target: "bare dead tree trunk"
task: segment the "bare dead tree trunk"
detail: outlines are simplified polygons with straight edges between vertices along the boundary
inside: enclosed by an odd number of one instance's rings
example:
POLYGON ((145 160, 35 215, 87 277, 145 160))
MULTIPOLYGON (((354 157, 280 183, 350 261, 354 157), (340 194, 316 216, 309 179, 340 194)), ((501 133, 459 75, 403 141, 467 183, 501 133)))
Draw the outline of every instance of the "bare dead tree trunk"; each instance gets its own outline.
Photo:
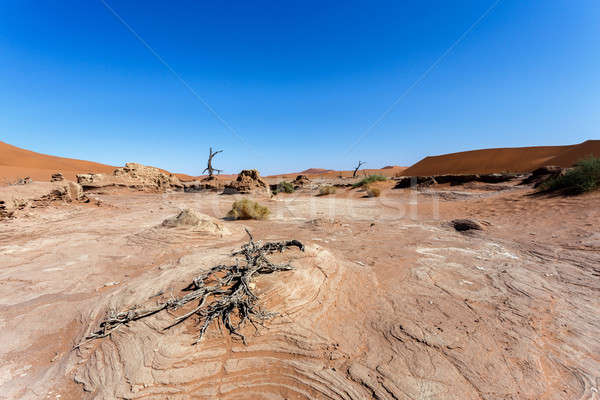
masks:
POLYGON ((351 177, 355 178, 358 171, 362 165, 366 164, 365 162, 359 161, 357 166, 356 167, 353 172, 353 176, 351 177))
POLYGON ((217 173, 221 173, 223 171, 212 167, 212 161, 213 157, 219 153, 220 153, 224 150, 220 150, 213 153, 212 148, 213 147, 210 147, 209 152, 209 156, 208 160, 207 167, 203 172, 204 174, 207 170, 209 174, 209 177, 212 177, 214 171, 217 171, 217 173))

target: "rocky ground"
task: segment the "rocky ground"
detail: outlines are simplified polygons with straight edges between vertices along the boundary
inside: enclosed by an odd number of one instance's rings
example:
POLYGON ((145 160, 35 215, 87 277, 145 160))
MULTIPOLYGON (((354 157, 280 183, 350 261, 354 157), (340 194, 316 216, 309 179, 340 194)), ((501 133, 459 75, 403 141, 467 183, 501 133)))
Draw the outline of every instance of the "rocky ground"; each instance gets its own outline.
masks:
POLYGON ((335 195, 317 197, 318 181, 294 193, 248 195, 271 208, 272 216, 266 221, 223 221, 233 201, 242 195, 223 195, 212 191, 151 193, 106 187, 86 194, 90 203, 55 201, 33 208, 24 206, 0 224, 0 398, 97 399, 131 398, 166 399, 598 399, 600 386, 600 233, 600 193, 570 197, 531 196, 531 188, 504 183, 413 189, 392 189, 393 183, 380 183, 382 197, 366 198, 363 190, 340 187, 335 195), (107 337, 72 348, 93 331, 109 310, 154 304, 180 292, 200 272, 214 265, 231 262, 231 252, 248 240, 243 228, 248 228, 257 240, 300 239, 306 246, 305 252, 290 250, 274 257, 278 261, 290 261, 296 270, 259 276, 255 284, 264 308, 279 314, 260 328, 244 327, 247 345, 212 326, 199 344, 192 346, 199 329, 191 320, 165 331, 173 317, 166 312, 128 324, 107 337), (208 230, 163 221, 178 215, 183 208, 214 217, 208 230), (457 218, 472 218, 484 228, 480 231, 459 233, 447 222, 457 218))

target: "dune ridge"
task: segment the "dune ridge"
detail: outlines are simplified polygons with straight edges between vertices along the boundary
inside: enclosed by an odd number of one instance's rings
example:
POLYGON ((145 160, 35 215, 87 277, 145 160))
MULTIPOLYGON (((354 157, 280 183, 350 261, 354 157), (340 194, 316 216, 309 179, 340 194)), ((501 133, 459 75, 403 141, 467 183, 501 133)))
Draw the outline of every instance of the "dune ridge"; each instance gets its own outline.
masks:
POLYGON ((43 154, 23 149, 0 141, 0 179, 9 181, 28 176, 34 180, 45 181, 49 181, 52 174, 56 172, 60 172, 68 179, 75 180, 75 175, 79 173, 112 173, 115 167, 104 164, 88 161, 61 157, 43 154))
MULTIPOLYGON (((388 176, 425 176, 449 174, 479 174, 509 172, 528 172, 545 165, 556 165, 564 168, 569 167, 579 160, 591 155, 600 157, 600 140, 590 140, 574 145, 481 149, 426 157, 410 167, 389 166, 379 169, 361 169, 358 175, 373 174, 380 174, 388 176)), ((61 172, 67 179, 75 180, 78 173, 100 173, 111 174, 116 167, 95 162, 42 154, 17 147, 0 141, 0 182, 11 182, 26 176, 39 181, 49 181, 52 173, 61 172)), ((299 173, 272 175, 271 178, 291 178, 299 174, 324 177, 352 176, 352 171, 340 171, 318 168, 310 168, 299 173)), ((174 174, 186 182, 199 178, 183 174, 174 174)), ((236 175, 220 175, 219 179, 231 179, 236 175)))
POLYGON ((544 146, 509 148, 499 148, 476 150, 426 157, 401 173, 405 176, 426 176, 448 174, 477 174, 511 172, 528 172, 545 165, 556 165, 566 168, 571 166, 580 159, 590 155, 600 156, 600 140, 589 140, 579 144, 560 146, 544 146))

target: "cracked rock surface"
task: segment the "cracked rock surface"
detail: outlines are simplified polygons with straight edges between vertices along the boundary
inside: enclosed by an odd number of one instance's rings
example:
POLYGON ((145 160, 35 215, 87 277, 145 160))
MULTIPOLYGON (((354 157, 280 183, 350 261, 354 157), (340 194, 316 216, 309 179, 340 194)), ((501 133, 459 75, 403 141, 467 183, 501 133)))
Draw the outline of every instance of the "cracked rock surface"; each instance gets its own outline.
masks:
POLYGON ((253 198, 272 209, 269 221, 222 221, 235 198, 211 192, 184 193, 109 192, 97 194, 103 207, 72 203, 37 208, 0 222, 0 398, 125 399, 482 399, 597 399, 600 379, 600 239, 596 230, 600 223, 600 195, 544 198, 526 196, 527 188, 437 202, 433 196, 402 190, 385 191, 380 198, 362 198, 360 193, 341 189, 335 196, 319 197, 302 192, 279 199, 257 195, 253 198), (193 318, 168 330, 162 329, 174 319, 165 312, 121 327, 112 334, 72 350, 112 308, 118 310, 174 296, 199 273, 215 265, 231 262, 231 252, 247 241, 244 226, 258 239, 269 241, 297 239, 306 245, 306 250, 273 254, 274 261, 294 265, 293 271, 263 275, 255 281, 261 307, 279 314, 255 330, 251 325, 242 328, 248 345, 211 325, 200 343, 191 346, 199 330, 193 318), (462 234, 444 222, 463 218, 486 222, 486 229, 471 235, 462 234), (197 229, 200 218, 228 230, 197 229))

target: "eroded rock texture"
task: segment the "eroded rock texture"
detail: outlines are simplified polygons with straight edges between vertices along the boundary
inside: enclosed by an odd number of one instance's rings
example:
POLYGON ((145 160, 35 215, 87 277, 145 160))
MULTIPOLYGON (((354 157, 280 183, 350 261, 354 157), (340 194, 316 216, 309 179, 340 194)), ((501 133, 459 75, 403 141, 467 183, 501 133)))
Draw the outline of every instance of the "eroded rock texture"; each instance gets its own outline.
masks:
POLYGON ((256 193, 270 193, 269 185, 260 177, 258 170, 243 170, 238 175, 235 181, 233 181, 226 185, 224 189, 224 193, 229 194, 234 194, 239 193, 243 194, 256 193))
POLYGON ((100 188, 110 186, 117 186, 133 188, 144 190, 163 191, 170 189, 177 190, 183 190, 183 185, 179 179, 175 175, 167 173, 157 168, 135 163, 126 163, 125 167, 115 169, 112 175, 102 174, 77 174, 78 183, 82 185, 84 189, 89 189, 100 188))

